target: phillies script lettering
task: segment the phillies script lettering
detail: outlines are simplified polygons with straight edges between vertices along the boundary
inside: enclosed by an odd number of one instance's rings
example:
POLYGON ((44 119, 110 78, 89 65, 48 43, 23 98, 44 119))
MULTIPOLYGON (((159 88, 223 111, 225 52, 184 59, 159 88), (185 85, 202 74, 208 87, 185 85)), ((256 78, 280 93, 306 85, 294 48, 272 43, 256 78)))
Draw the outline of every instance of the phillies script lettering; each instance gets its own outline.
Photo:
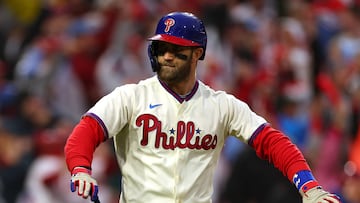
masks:
POLYGON ((143 147, 148 145, 149 135, 150 132, 155 132, 155 148, 163 147, 165 149, 185 148, 201 150, 202 149, 207 150, 215 148, 217 143, 217 135, 211 136, 213 135, 207 134, 201 137, 200 135, 195 135, 195 126, 193 122, 187 122, 179 121, 177 124, 176 135, 169 135, 161 131, 162 124, 155 115, 148 114, 141 114, 136 120, 136 125, 139 127, 143 127, 143 136, 140 143, 143 147))

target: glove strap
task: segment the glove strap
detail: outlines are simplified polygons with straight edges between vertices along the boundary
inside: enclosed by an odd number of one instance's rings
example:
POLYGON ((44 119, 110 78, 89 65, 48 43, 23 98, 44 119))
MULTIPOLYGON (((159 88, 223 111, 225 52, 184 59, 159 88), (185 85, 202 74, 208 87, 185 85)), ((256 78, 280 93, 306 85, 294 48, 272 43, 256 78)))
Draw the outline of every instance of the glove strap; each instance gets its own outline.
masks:
POLYGON ((304 194, 311 189, 316 187, 320 189, 323 187, 319 186, 318 182, 314 181, 310 181, 306 183, 302 186, 304 187, 301 187, 301 190, 303 193, 304 194))
POLYGON ((299 191, 301 191, 304 193, 310 189, 315 187, 319 186, 318 182, 315 179, 310 170, 303 170, 296 173, 293 178, 293 182, 299 191))
POLYGON ((92 172, 90 169, 89 169, 82 167, 75 167, 72 171, 71 175, 72 173, 72 175, 76 174, 80 172, 89 174, 90 176, 92 172))

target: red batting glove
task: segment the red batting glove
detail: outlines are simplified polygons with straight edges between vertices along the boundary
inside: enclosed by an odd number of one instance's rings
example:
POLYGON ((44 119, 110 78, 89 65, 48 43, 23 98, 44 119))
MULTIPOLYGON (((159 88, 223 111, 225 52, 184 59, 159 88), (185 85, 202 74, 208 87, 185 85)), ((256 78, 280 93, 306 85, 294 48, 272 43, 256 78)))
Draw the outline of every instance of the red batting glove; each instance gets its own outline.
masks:
POLYGON ((81 196, 86 199, 90 196, 91 197, 91 201, 97 201, 98 199, 98 186, 97 182, 91 175, 91 170, 87 169, 83 167, 75 167, 72 172, 72 174, 70 188, 72 192, 78 191, 78 195, 81 196))

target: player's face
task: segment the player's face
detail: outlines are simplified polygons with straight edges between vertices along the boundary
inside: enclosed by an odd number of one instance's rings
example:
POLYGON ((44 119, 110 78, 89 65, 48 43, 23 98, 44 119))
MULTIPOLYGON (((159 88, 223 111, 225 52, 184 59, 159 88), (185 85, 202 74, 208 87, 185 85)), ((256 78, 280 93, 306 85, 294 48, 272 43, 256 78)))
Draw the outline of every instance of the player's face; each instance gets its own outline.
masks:
POLYGON ((160 65, 160 68, 157 73, 159 78, 163 81, 169 84, 183 81, 187 79, 191 73, 191 69, 192 59, 194 48, 192 47, 180 46, 164 42, 159 42, 157 51, 158 55, 158 61, 160 65))

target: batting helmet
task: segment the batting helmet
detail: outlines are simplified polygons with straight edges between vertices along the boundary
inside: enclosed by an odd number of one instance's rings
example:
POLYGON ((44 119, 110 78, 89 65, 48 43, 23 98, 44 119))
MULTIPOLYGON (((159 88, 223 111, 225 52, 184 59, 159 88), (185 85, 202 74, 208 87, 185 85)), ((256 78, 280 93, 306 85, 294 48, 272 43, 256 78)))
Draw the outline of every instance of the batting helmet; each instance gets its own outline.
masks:
POLYGON ((156 41, 162 41, 182 46, 187 46, 202 47, 204 50, 203 55, 198 59, 203 60, 205 56, 206 47, 207 43, 207 36, 204 24, 201 20, 191 13, 185 12, 174 12, 166 15, 161 18, 158 23, 156 30, 155 35, 149 39, 151 42, 148 48, 148 52, 153 70, 156 71, 158 67, 157 58, 156 48, 153 42, 156 41))

